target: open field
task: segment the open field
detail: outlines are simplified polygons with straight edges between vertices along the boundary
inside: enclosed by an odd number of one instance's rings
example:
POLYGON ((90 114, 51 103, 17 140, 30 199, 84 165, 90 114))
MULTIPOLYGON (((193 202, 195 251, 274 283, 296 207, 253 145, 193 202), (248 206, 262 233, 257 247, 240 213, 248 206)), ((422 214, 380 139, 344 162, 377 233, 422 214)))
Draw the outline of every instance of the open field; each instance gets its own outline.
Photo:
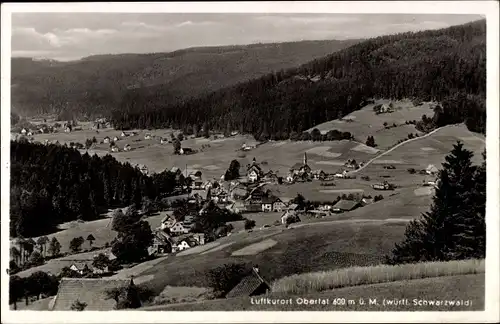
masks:
POLYGON ((272 239, 268 239, 247 246, 239 250, 235 251, 230 255, 235 256, 242 256, 255 255, 260 253, 272 247, 278 243, 274 240, 272 239))
POLYGON ((250 233, 239 233, 220 239, 220 249, 195 255, 179 256, 162 261, 140 275, 154 275, 154 279, 148 282, 148 286, 159 292, 167 285, 208 287, 207 274, 209 270, 225 263, 240 262, 258 264, 264 279, 271 281, 292 274, 313 271, 328 270, 353 266, 377 265, 384 259, 384 255, 392 250, 394 244, 402 239, 405 226, 385 226, 381 229, 380 224, 354 223, 345 222, 340 224, 327 224, 320 226, 306 226, 287 230, 270 228, 265 230, 257 230, 250 233), (252 244, 271 238, 278 243, 257 255, 231 256, 232 253, 252 244))
POLYGON ((475 311, 484 310, 485 294, 485 274, 471 274, 469 275, 451 276, 399 281, 394 282, 343 288, 324 292, 298 296, 279 294, 266 295, 266 297, 292 300, 289 304, 281 305, 254 304, 260 298, 238 298, 213 300, 200 303, 189 303, 146 308, 142 310, 161 311, 264 311, 453 311, 475 311), (470 300, 469 306, 422 306, 413 303, 423 300, 447 300, 451 301, 470 300), (298 297, 305 299, 330 299, 330 305, 310 304, 298 304, 298 297), (389 305, 383 300, 407 300, 409 305, 389 305), (333 305, 332 300, 337 297, 346 299, 346 305, 333 305), (370 305, 368 299, 375 299, 376 303, 370 305), (348 305, 347 300, 354 300, 355 304, 348 305), (360 299, 364 299, 364 306, 359 303, 360 299))
MULTIPOLYGON (((485 137, 468 131, 465 125, 461 124, 457 125, 452 125, 443 127, 425 138, 419 138, 402 144, 393 150, 384 154, 380 159, 389 160, 402 161, 401 168, 405 169, 410 168, 422 169, 433 163, 439 169, 444 161, 445 156, 450 153, 454 145, 459 140, 463 142, 466 149, 471 150, 474 154, 473 163, 478 164, 482 162, 482 153, 485 147, 485 137)), ((378 158, 358 172, 364 174, 370 171, 377 171, 373 168, 380 170, 381 166, 376 165, 378 158)))
MULTIPOLYGON (((400 139, 404 138, 408 135, 407 131, 415 133, 414 127, 405 125, 405 129, 398 129, 398 127, 392 129, 395 137, 391 139, 384 135, 378 140, 377 132, 384 130, 384 121, 389 125, 398 125, 405 124, 406 121, 415 120, 419 121, 424 114, 429 117, 433 115, 432 103, 424 103, 416 108, 410 100, 392 101, 395 109, 394 113, 385 113, 377 115, 373 110, 373 107, 378 104, 389 104, 391 100, 380 99, 382 100, 376 100, 374 104, 369 104, 361 109, 346 116, 341 120, 333 120, 317 125, 307 131, 312 131, 315 127, 324 133, 335 129, 342 132, 350 132, 359 142, 365 143, 367 136, 374 136, 376 144, 381 143, 381 147, 386 147, 392 143, 394 144, 400 139), (390 142, 385 141, 390 139, 390 142)), ((387 135, 391 133, 387 132, 387 135)))
POLYGON ((339 288, 396 281, 417 279, 446 276, 451 276, 485 273, 485 259, 480 260, 469 260, 442 262, 424 262, 415 264, 389 265, 382 265, 366 267, 354 267, 334 270, 330 271, 314 272, 294 275, 282 278, 272 283, 271 291, 275 293, 298 294, 305 294, 324 291, 339 288))
MULTIPOLYGON (((92 246, 103 247, 106 243, 110 243, 116 236, 116 232, 111 229, 111 224, 112 218, 107 218, 86 222, 76 222, 78 221, 62 224, 59 226, 64 229, 52 234, 47 235, 50 241, 55 236, 61 245, 61 253, 69 252, 69 244, 72 239, 81 235, 85 240, 89 234, 92 234, 96 240, 94 241, 92 246)), ((166 213, 160 213, 156 215, 144 219, 150 224, 151 228, 155 228, 159 226, 166 213)), ((82 249, 87 249, 90 247, 87 241, 82 245, 82 249)), ((36 242, 37 237, 34 238, 36 242)))

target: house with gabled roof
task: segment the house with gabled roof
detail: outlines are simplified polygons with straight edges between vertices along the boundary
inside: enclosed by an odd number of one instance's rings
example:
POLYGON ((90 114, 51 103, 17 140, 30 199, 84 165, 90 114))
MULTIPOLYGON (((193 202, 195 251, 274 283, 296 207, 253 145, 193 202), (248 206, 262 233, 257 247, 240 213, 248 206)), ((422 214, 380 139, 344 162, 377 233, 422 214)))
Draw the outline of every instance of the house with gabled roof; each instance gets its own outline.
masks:
POLYGON ((258 267, 253 267, 253 268, 249 275, 243 278, 230 292, 226 294, 226 298, 244 297, 248 297, 253 296, 264 294, 270 290, 270 285, 263 279, 261 275, 258 267))
POLYGON ((137 290, 131 288, 135 286, 133 279, 117 279, 101 278, 97 279, 83 278, 62 278, 59 285, 57 294, 54 298, 50 310, 57 311, 71 311, 74 304, 78 301, 85 306, 83 310, 88 311, 104 311, 117 310, 119 302, 131 298, 140 306, 141 303, 138 294, 136 296, 137 290))
POLYGON ((361 203, 358 201, 341 199, 343 200, 340 200, 333 206, 332 211, 337 213, 348 212, 346 211, 351 211, 361 206, 361 203))
POLYGON ((247 177, 250 183, 251 182, 256 182, 263 176, 263 172, 261 168, 257 163, 254 158, 253 162, 247 169, 247 177))
POLYGON ((279 212, 283 210, 285 206, 283 202, 277 197, 273 196, 268 196, 270 197, 263 197, 262 200, 261 204, 263 213, 264 212, 269 212, 273 211, 275 212, 279 212))

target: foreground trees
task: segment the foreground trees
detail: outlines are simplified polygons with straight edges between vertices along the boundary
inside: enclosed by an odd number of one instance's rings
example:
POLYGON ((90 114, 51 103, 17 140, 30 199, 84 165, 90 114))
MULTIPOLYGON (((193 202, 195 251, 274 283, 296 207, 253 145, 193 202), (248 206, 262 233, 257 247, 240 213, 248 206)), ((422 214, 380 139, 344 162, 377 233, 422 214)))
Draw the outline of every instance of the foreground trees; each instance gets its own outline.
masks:
POLYGON ((479 166, 472 165, 473 153, 463 148, 463 144, 458 142, 447 157, 439 176, 438 184, 430 211, 422 215, 420 219, 411 221, 406 230, 404 241, 396 246, 388 260, 392 264, 428 261, 443 261, 485 257, 486 236, 485 215, 486 189, 486 165, 485 154, 483 153, 484 162, 479 166))

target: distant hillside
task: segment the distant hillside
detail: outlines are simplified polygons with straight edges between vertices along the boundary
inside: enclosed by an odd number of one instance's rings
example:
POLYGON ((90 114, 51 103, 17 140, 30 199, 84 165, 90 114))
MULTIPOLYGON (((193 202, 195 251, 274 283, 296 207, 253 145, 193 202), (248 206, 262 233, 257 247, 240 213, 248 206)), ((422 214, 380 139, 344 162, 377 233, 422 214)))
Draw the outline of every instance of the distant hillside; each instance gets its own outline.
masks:
POLYGON ((56 113, 66 110, 81 113, 107 113, 113 108, 119 107, 125 93, 131 89, 144 97, 151 96, 165 103, 173 104, 180 100, 256 78, 271 72, 296 66, 347 47, 359 41, 353 40, 343 41, 329 40, 235 46, 191 48, 168 53, 104 55, 91 56, 77 61, 61 62, 45 60, 35 61, 29 58, 12 58, 12 106, 14 111, 24 114, 56 113))
POLYGON ((486 21, 482 20, 475 22, 443 29, 378 37, 361 42, 345 49, 295 68, 268 74, 257 79, 226 88, 180 104, 172 104, 163 99, 166 92, 160 91, 151 96, 145 96, 141 93, 128 93, 119 110, 114 113, 114 125, 120 128, 143 128, 172 126, 176 128, 185 128, 203 125, 210 128, 224 130, 239 130, 263 139, 280 139, 289 138, 316 125, 348 114, 363 107, 370 98, 389 98, 393 99, 412 98, 417 100, 442 102, 443 108, 433 120, 436 125, 465 122, 471 131, 485 132, 486 50, 486 21))

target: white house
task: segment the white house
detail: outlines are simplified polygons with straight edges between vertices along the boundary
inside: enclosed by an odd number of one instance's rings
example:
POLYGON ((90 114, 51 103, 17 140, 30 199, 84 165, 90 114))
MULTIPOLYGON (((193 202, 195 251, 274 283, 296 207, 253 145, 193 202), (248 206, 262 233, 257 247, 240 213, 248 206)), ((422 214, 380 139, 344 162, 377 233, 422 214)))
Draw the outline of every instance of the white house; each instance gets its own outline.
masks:
POLYGON ((28 131, 27 136, 33 136, 33 132, 32 131, 28 131))
POLYGON ((122 137, 127 137, 128 135, 128 134, 122 131, 121 136, 122 137))
POLYGON ((23 135, 26 135, 27 131, 24 127, 21 131, 22 136, 23 135))
POLYGON ((110 142, 110 138, 107 136, 106 136, 103 141, 105 143, 109 143, 110 142))
POLYGON ((176 222, 174 225, 169 228, 170 232, 173 234, 185 234, 189 233, 189 229, 185 227, 182 223, 176 222))
POLYGON ((119 152, 119 148, 116 146, 112 146, 111 148, 111 152, 119 152))
POLYGON ((191 248, 191 246, 184 240, 182 241, 177 245, 177 249, 180 251, 191 248))
POLYGON ((147 140, 151 139, 151 134, 145 134, 144 139, 147 140))
POLYGON ((119 141, 119 139, 116 135, 113 139, 114 142, 119 141))
POLYGON ((131 148, 130 144, 126 144, 124 148, 124 151, 130 151, 131 149, 131 148))

